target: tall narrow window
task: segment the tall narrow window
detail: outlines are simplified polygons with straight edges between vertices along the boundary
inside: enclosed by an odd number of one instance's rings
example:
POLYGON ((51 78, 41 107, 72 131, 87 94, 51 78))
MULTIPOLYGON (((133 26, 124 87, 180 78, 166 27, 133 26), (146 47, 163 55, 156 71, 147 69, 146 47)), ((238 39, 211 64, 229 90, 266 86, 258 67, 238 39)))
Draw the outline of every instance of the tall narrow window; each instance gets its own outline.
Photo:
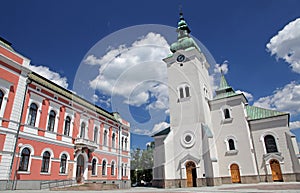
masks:
POLYGON ((96 167, 97 162, 96 159, 93 159, 92 164, 92 175, 96 175, 96 169, 97 165, 96 167))
POLYGON ((66 172, 67 157, 66 154, 62 154, 60 162, 60 172, 61 174, 65 174, 66 172))
POLYGON ((185 87, 186 97, 189 97, 190 95, 189 87, 187 86, 185 87))
POLYGON ((111 175, 115 175, 115 165, 114 161, 112 161, 111 166, 111 175))
POLYGON ((4 94, 2 90, 0 90, 0 108, 1 110, 2 102, 3 102, 4 94))
POLYGON ((121 147, 122 151, 124 147, 123 142, 124 144, 124 137, 122 137, 121 142, 121 147))
POLYGON ((47 151, 46 150, 43 154, 42 162, 41 171, 42 172, 47 172, 49 171, 50 159, 50 153, 47 151))
POLYGON ((80 138, 84 138, 85 136, 85 128, 86 126, 84 122, 82 122, 81 125, 80 138))
POLYGON ((28 171, 29 162, 30 156, 30 150, 28 148, 24 148, 21 153, 19 168, 19 171, 28 171))
POLYGON ((69 136, 70 131, 71 119, 68 115, 65 120, 64 133, 64 135, 69 136))
POLYGON ((272 135, 266 135, 264 138, 264 139, 266 150, 267 153, 271 153, 278 152, 278 151, 275 139, 272 135))
POLYGON ((115 148, 115 140, 116 136, 115 138, 115 133, 113 133, 112 136, 112 148, 115 148))
POLYGON ((184 98, 184 96, 183 87, 182 89, 180 86, 179 91, 180 98, 184 98))
POLYGON ((233 139, 230 139, 228 140, 229 150, 235 150, 235 146, 234 141, 233 139))
POLYGON ((127 150, 127 144, 128 142, 126 137, 125 140, 124 147, 125 145, 124 149, 127 150))
POLYGON ((106 160, 103 160, 102 165, 102 175, 106 175, 106 166, 107 168, 106 164, 106 160))
POLYGON ((28 125, 35 126, 36 118, 37 114, 37 110, 38 108, 36 104, 34 103, 33 103, 30 105, 28 117, 28 122, 27 120, 28 125))
POLYGON ((98 128, 96 126, 94 129, 94 142, 97 143, 98 139, 97 141, 98 137, 98 128))
POLYGON ((50 131, 54 132, 52 131, 54 131, 55 121, 56 114, 55 111, 51 110, 49 115, 48 124, 47 130, 50 131))
POLYGON ((125 164, 124 167, 124 176, 127 176, 127 164, 125 164))
POLYGON ((108 134, 107 130, 105 130, 103 136, 103 145, 106 146, 107 146, 107 132, 108 134))
POLYGON ((124 176, 124 164, 122 162, 121 167, 121 176, 124 176))
POLYGON ((229 119, 230 117, 230 112, 228 108, 224 109, 224 117, 225 119, 229 119))

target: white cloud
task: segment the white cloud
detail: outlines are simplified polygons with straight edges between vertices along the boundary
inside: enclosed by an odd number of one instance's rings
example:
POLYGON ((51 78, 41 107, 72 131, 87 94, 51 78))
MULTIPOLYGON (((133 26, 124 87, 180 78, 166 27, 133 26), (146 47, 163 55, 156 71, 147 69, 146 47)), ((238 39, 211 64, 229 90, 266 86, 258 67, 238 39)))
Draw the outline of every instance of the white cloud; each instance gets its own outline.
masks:
POLYGON ((286 25, 282 30, 278 32, 278 34, 271 38, 270 42, 266 45, 268 51, 271 52, 271 55, 275 55, 278 58, 284 59, 285 62, 289 63, 293 71, 300 73, 300 22, 300 18, 299 18, 295 20, 286 25))
POLYGON ((214 73, 219 73, 223 72, 221 73, 226 74, 228 73, 228 63, 230 63, 226 60, 221 64, 215 64, 214 69, 214 73))
POLYGON ((293 121, 295 122, 290 122, 290 128, 293 129, 299 129, 300 127, 300 121, 293 121))
POLYGON ((237 90, 236 93, 239 93, 237 94, 241 93, 245 94, 244 95, 248 100, 249 101, 253 101, 253 95, 252 94, 245 91, 237 90))
POLYGON ((253 104, 257 106, 265 108, 275 109, 279 111, 288 112, 292 114, 292 115, 299 114, 300 112, 300 85, 294 81, 290 83, 281 88, 276 89, 272 95, 264 97, 262 97, 253 104))
POLYGON ((99 99, 98 95, 94 94, 93 95, 91 99, 94 103, 95 103, 99 101, 99 99))
POLYGON ((159 123, 154 125, 154 126, 151 132, 153 134, 158 132, 169 127, 171 125, 169 123, 165 122, 161 122, 159 123))
POLYGON ((44 66, 35 66, 31 65, 29 66, 30 70, 31 70, 47 79, 63 87, 63 88, 67 88, 68 86, 67 78, 65 77, 60 77, 62 76, 58 73, 50 70, 48 67, 44 66))
POLYGON ((111 100, 109 97, 108 99, 104 100, 106 99, 99 99, 98 101, 102 104, 106 105, 106 107, 110 107, 111 105, 111 100))
POLYGON ((229 62, 226 60, 221 63, 223 64, 215 64, 214 69, 213 67, 213 71, 210 76, 210 83, 212 86, 213 91, 214 91, 219 88, 220 79, 221 71, 223 74, 227 74, 228 72, 228 66, 229 62))
POLYGON ((148 109, 168 109, 168 87, 163 85, 167 83, 167 73, 166 65, 162 62, 162 58, 166 57, 170 53, 168 44, 164 37, 159 34, 157 34, 150 32, 145 36, 134 42, 128 47, 121 45, 117 48, 110 48, 106 54, 103 57, 99 58, 93 55, 87 56, 84 62, 90 65, 99 65, 99 73, 97 77, 89 82, 91 87, 109 96, 119 96, 123 97, 125 103, 138 107, 144 104, 148 103, 148 109))

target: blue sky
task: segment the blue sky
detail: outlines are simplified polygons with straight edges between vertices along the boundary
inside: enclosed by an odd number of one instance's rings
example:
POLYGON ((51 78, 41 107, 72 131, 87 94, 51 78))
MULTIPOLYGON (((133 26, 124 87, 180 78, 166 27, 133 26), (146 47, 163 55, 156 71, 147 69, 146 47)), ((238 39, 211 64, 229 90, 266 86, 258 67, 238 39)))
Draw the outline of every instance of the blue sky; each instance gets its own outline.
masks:
MULTIPOLYGON (((175 29, 178 19, 179 5, 182 5, 184 16, 192 31, 192 35, 200 41, 209 51, 218 65, 227 70, 226 78, 235 90, 246 92, 250 103, 291 113, 291 125, 300 142, 300 130, 295 128, 300 127, 300 84, 299 80, 300 66, 300 52, 299 48, 300 40, 300 10, 300 1, 294 0, 276 0, 242 1, 236 0, 218 1, 214 0, 210 1, 156 1, 74 1, 69 0, 59 1, 1 1, 0 35, 11 42, 16 51, 31 59, 33 65, 32 69, 37 70, 50 79, 65 87, 74 91, 110 111, 120 111, 122 116, 132 122, 132 130, 136 133, 149 135, 167 125, 168 119, 164 72, 160 58, 168 54, 168 46, 176 37, 175 29), (142 45, 143 49, 137 51, 135 45, 142 45), (131 90, 122 89, 125 85, 132 86, 131 90), (111 68, 104 68, 105 62, 109 63, 111 68), (99 85, 100 80, 104 80, 107 85, 99 85), (125 82, 134 75, 135 79, 130 82, 125 82), (82 83, 86 83, 85 89, 82 89, 82 83), (104 60, 102 56, 107 56, 109 60, 104 60), (139 58, 132 60, 137 53, 139 58), (151 57, 144 55, 151 52, 151 57), (131 61, 134 66, 127 66, 131 61), (101 67, 106 71, 101 74, 101 67), (151 72, 158 76, 152 77, 151 72), (114 66, 118 64, 122 67, 114 66)), ((144 137, 132 142, 137 146, 142 146, 149 138, 144 137)), ((211 71, 213 74, 215 65, 213 63, 211 71)))

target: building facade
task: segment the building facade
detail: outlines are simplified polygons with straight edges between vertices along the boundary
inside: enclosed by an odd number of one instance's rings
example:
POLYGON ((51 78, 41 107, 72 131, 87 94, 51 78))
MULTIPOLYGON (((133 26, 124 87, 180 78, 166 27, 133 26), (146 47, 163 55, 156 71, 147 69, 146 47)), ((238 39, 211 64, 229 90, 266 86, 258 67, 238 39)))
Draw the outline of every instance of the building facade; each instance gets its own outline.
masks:
POLYGON ((41 189, 43 185, 55 181, 73 181, 77 183, 84 183, 89 182, 117 184, 121 188, 130 187, 130 124, 117 113, 111 113, 78 96, 72 92, 59 86, 39 75, 29 70, 30 60, 16 52, 6 40, 0 38, 0 189, 41 189))
POLYGON ((163 130, 153 136, 155 140, 153 179, 153 186, 168 188, 173 187, 184 187, 209 186, 230 183, 251 183, 281 181, 300 181, 300 168, 298 159, 299 151, 295 136, 289 130, 289 114, 272 110, 265 109, 249 105, 245 96, 237 93, 227 82, 223 74, 221 78, 220 85, 213 96, 208 69, 210 65, 198 45, 190 36, 190 30, 181 13, 177 28, 178 36, 177 41, 170 46, 172 54, 163 60, 167 65, 168 72, 170 119, 170 127, 163 130))

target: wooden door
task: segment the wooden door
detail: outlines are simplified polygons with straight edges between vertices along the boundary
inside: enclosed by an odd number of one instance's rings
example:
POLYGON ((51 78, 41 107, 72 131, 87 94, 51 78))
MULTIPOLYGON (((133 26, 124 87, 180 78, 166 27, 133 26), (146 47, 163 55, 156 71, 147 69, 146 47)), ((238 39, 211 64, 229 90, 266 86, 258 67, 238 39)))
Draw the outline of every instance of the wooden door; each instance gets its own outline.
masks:
POLYGON ((187 187, 194 187, 198 186, 196 184, 197 175, 196 177, 196 166, 194 162, 189 162, 186 164, 186 168, 187 182, 187 187))
POLYGON ((270 163, 270 165, 272 173, 272 177, 273 181, 283 181, 281 170, 279 162, 276 160, 271 160, 270 163))
POLYGON ((239 166, 237 164, 233 164, 230 166, 231 176, 232 183, 240 183, 241 181, 240 177, 239 166))

